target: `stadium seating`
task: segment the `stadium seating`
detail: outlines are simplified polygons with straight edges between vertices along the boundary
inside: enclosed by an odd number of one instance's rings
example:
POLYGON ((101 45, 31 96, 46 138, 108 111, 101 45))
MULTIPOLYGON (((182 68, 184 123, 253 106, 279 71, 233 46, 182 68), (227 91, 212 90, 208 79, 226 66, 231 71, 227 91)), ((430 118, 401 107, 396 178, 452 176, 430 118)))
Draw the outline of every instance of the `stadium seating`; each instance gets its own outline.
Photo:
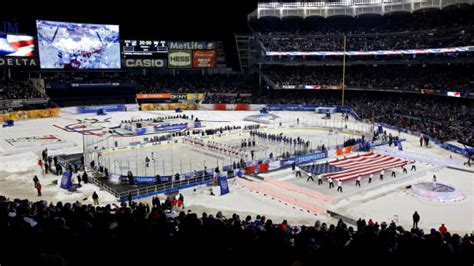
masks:
POLYGON ((296 226, 289 224, 286 220, 276 223, 264 216, 250 217, 240 217, 238 213, 226 218, 220 211, 215 215, 204 213, 200 216, 192 212, 173 213, 170 199, 158 204, 159 200, 153 199, 153 205, 132 203, 132 206, 112 206, 96 207, 79 203, 49 203, 44 201, 34 202, 18 199, 10 200, 0 195, 0 222, 2 262, 8 264, 62 265, 115 264, 133 263, 138 264, 168 263, 181 265, 188 261, 201 265, 221 265, 224 260, 230 265, 297 265, 315 265, 322 261, 334 260, 339 263, 374 263, 384 261, 385 265, 399 265, 407 261, 414 262, 441 261, 448 258, 451 265, 471 265, 474 248, 474 235, 461 236, 450 232, 440 232, 434 229, 427 233, 420 229, 409 229, 398 226, 394 223, 376 223, 360 219, 352 227, 341 220, 336 224, 328 224, 317 221, 313 226, 296 226), (34 244, 34 248, 19 248, 26 243, 34 244), (188 259, 179 257, 185 253, 188 259))

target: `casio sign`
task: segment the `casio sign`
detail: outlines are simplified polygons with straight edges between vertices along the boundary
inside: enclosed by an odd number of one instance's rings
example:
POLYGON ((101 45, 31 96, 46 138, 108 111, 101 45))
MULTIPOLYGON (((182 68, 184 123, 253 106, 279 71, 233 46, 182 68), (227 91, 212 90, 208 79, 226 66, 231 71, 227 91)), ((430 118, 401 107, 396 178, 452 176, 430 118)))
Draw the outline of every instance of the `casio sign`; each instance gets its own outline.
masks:
POLYGON ((138 68, 142 67, 145 68, 161 68, 165 66, 165 63, 163 59, 125 59, 125 66, 127 67, 134 68, 132 67, 138 68))

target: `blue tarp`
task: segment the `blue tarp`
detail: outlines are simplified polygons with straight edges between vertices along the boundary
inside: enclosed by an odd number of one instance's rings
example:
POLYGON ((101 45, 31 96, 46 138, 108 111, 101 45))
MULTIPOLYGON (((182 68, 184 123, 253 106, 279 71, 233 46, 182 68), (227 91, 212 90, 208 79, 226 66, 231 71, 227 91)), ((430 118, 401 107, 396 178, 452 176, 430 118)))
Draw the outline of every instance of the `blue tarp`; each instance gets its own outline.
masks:
POLYGON ((61 183, 60 187, 64 189, 68 190, 72 183, 72 173, 68 172, 64 172, 62 176, 61 183))
POLYGON ((227 176, 225 175, 220 175, 218 178, 218 184, 220 187, 221 191, 221 195, 223 195, 229 193, 229 188, 227 180, 227 176))

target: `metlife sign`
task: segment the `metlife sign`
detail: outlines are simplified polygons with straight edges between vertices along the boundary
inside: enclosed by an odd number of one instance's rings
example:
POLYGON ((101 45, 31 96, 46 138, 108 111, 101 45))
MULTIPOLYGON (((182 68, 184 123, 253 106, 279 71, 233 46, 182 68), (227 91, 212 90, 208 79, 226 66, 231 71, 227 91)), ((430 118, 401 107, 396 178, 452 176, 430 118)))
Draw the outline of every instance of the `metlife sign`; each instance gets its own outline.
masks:
POLYGON ((215 42, 197 41, 190 41, 186 42, 182 41, 168 41, 168 46, 169 50, 215 50, 216 48, 216 44, 215 42))
POLYGON ((191 68, 192 66, 192 51, 190 50, 169 50, 168 55, 168 67, 171 68, 191 68))

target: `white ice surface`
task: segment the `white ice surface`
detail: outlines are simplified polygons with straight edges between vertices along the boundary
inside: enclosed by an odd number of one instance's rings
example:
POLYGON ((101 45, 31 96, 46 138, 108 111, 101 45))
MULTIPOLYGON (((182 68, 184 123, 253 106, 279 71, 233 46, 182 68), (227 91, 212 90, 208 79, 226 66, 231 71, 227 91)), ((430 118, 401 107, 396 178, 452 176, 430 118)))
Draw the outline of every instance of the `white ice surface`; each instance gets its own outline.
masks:
MULTIPOLYGON (((466 200, 455 203, 430 202, 416 198, 408 193, 399 185, 385 187, 361 196, 352 196, 337 205, 333 206, 334 210, 339 211, 354 218, 362 217, 366 219, 372 218, 379 221, 391 221, 396 214, 400 223, 408 228, 411 224, 411 215, 416 210, 420 213, 423 229, 438 228, 442 222, 452 231, 468 233, 474 230, 473 199, 474 191, 474 174, 448 169, 436 171, 440 183, 448 183, 466 194, 466 200)), ((92 204, 91 195, 93 191, 98 191, 101 203, 110 203, 115 201, 114 197, 92 185, 86 185, 77 192, 73 193, 60 189, 58 185, 50 185, 53 180, 60 181, 58 177, 50 175, 43 177, 36 163, 40 156, 39 153, 30 152, 12 156, 0 156, 0 194, 13 198, 27 198, 31 200, 38 200, 32 179, 35 174, 39 176, 43 186, 43 199, 50 201, 65 201, 72 202, 77 200, 92 204)), ((242 216, 248 214, 263 214, 277 222, 286 218, 290 223, 313 224, 316 219, 324 220, 325 217, 317 217, 250 191, 241 187, 233 187, 230 194, 222 197, 214 197, 201 193, 186 196, 187 207, 197 212, 224 210, 224 214, 238 213, 242 216)), ((82 151, 82 134, 66 132, 53 126, 57 125, 63 127, 69 124, 76 123, 76 119, 91 118, 105 119, 92 114, 76 115, 63 113, 62 117, 24 121, 18 121, 14 127, 0 129, 0 140, 7 138, 53 134, 76 144, 75 147, 58 150, 50 150, 50 154, 74 153, 82 151)), ((408 139, 403 145, 407 157, 412 156, 435 165, 452 165, 462 167, 465 160, 461 155, 451 153, 432 144, 429 148, 419 147, 418 137, 402 134, 400 136, 408 139)), ((227 125, 247 125, 252 123, 243 121, 244 117, 258 112, 252 111, 184 111, 188 115, 192 114, 202 120, 206 128, 215 128, 227 125)), ((124 119, 152 117, 158 115, 175 115, 174 111, 154 111, 152 112, 130 112, 110 113, 106 116, 111 118, 112 124, 124 119)), ((308 123, 320 120, 320 115, 309 112, 276 112, 283 120, 296 122, 296 117, 300 118, 301 123, 308 123)), ((376 148, 376 152, 385 152, 387 147, 376 148)), ((430 173, 420 178, 430 181, 430 173)), ((393 135, 399 132, 390 131, 393 135)))

